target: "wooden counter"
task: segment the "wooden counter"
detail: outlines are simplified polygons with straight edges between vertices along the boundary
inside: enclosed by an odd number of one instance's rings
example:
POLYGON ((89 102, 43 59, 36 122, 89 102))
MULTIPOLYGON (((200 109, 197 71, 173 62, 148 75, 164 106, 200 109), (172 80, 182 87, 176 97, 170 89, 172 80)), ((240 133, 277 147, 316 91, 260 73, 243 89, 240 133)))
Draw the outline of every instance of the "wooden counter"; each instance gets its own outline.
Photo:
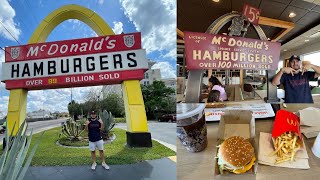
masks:
MULTIPOLYGON (((216 156, 216 139, 218 131, 219 122, 214 122, 210 123, 207 123, 208 137, 208 144, 207 148, 203 151, 198 153, 191 153, 187 151, 177 138, 177 180, 201 180, 224 179, 247 180, 253 179, 258 180, 302 180, 300 179, 309 180, 316 180, 320 179, 320 159, 313 155, 310 148, 312 147, 315 138, 309 139, 304 138, 305 143, 307 147, 307 151, 309 156, 309 161, 310 169, 306 170, 284 168, 268 166, 259 164, 257 174, 245 174, 237 175, 233 174, 227 175, 214 175, 215 161, 214 157, 216 156)), ((258 145, 260 132, 266 132, 270 133, 272 129, 273 125, 273 118, 262 120, 256 120, 256 141, 258 145)), ((308 107, 313 106, 317 106, 314 104, 287 104, 287 108, 280 107, 281 109, 285 109, 289 111, 294 111, 308 107)))

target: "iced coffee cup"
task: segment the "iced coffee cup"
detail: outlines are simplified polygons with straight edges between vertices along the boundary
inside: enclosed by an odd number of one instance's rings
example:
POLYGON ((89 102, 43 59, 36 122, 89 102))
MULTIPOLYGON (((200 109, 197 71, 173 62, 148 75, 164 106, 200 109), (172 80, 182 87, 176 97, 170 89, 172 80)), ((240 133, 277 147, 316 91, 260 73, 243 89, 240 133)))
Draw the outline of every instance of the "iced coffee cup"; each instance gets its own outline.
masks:
POLYGON ((319 133, 313 145, 312 149, 311 149, 313 153, 316 157, 320 158, 320 133, 319 133))
POLYGON ((207 147, 207 131, 205 118, 204 113, 205 104, 201 104, 189 103, 187 104, 177 104, 177 135, 181 142, 186 148, 188 151, 193 152, 199 152, 203 150, 207 147))

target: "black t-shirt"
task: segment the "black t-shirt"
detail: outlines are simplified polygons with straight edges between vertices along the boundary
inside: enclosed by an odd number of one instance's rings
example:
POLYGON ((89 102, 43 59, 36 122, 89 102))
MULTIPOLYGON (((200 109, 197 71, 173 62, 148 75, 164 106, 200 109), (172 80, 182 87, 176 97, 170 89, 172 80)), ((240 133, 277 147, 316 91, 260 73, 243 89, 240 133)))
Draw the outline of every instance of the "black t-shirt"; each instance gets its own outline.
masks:
POLYGON ((94 142, 98 141, 102 139, 100 131, 101 123, 97 120, 99 119, 93 120, 95 119, 89 119, 88 130, 88 134, 89 140, 90 142, 94 142))
POLYGON ((285 102, 288 103, 313 103, 313 101, 311 93, 311 89, 309 83, 309 81, 317 80, 317 78, 314 78, 316 72, 312 72, 308 71, 310 72, 304 72, 303 76, 301 72, 297 73, 299 74, 294 74, 294 76, 291 75, 293 74, 283 74, 280 80, 280 83, 284 85, 285 93, 285 102))

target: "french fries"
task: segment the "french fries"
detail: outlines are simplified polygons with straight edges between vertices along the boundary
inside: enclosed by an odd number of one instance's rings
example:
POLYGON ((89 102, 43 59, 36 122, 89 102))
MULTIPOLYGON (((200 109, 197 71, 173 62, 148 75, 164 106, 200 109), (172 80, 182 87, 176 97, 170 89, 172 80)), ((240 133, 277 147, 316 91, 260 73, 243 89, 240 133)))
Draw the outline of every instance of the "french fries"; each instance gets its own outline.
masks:
POLYGON ((269 155, 272 156, 276 154, 277 154, 277 158, 275 164, 284 163, 282 162, 290 161, 294 161, 294 157, 296 153, 300 148, 301 146, 299 142, 298 137, 294 132, 286 132, 281 135, 273 139, 272 138, 275 150, 269 155))

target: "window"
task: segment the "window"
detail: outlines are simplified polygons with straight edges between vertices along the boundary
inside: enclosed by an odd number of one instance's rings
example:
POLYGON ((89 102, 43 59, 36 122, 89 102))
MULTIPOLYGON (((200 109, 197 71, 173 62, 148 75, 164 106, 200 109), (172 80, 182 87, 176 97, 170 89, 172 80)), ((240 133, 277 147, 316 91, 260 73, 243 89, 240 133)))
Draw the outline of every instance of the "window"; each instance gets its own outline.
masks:
POLYGON ((148 79, 149 77, 148 73, 145 73, 145 79, 148 79))

